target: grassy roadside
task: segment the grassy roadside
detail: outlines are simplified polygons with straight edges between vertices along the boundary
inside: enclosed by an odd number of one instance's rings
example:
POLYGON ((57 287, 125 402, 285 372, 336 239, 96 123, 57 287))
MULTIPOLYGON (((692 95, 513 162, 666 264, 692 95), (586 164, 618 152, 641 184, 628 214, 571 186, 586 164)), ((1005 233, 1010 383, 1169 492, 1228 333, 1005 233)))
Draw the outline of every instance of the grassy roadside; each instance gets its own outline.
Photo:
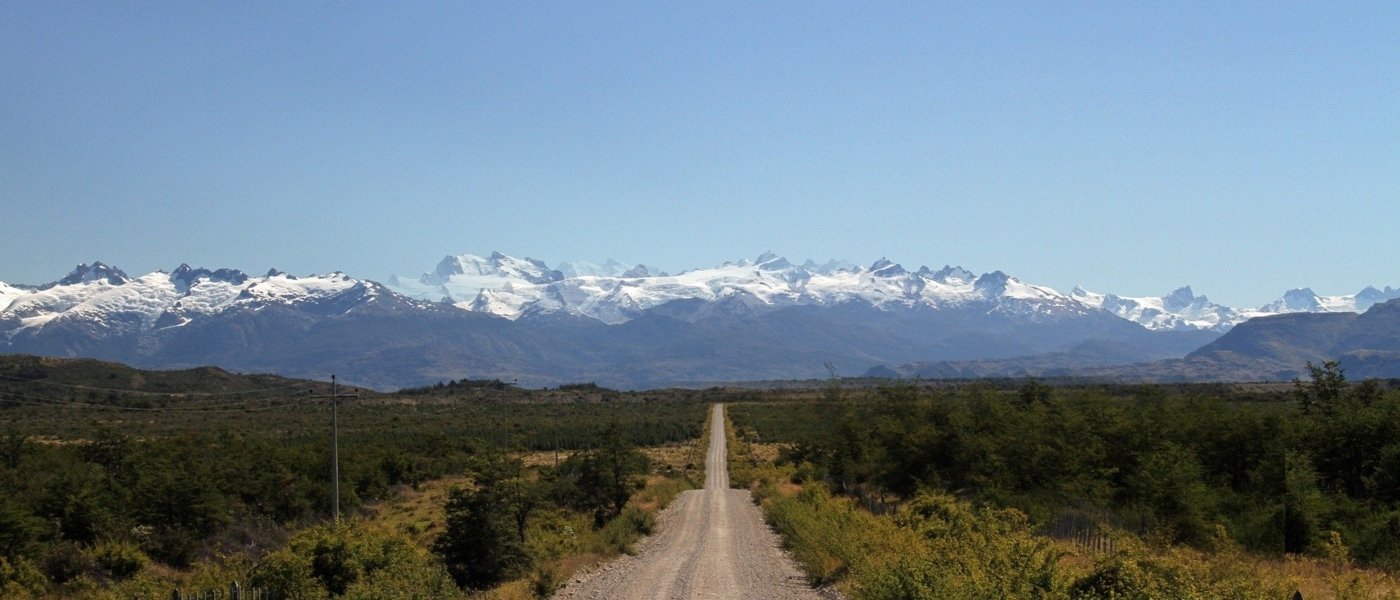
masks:
POLYGON ((948 598, 1129 599, 1181 598, 1265 600, 1290 598, 1299 589, 1307 600, 1400 599, 1400 583, 1385 573, 1351 567, 1341 547, 1330 560, 1262 558, 1245 552, 1224 540, 1210 553, 1182 547, 1156 545, 1125 532, 1114 533, 1115 552, 1096 551, 1037 535, 1025 515, 1016 510, 973 505, 948 494, 929 490, 903 502, 891 514, 875 515, 850 498, 832 495, 824 483, 808 478, 811 469, 778 461, 780 446, 756 443, 730 425, 727 432, 732 486, 749 489, 813 584, 831 585, 853 600, 948 598))

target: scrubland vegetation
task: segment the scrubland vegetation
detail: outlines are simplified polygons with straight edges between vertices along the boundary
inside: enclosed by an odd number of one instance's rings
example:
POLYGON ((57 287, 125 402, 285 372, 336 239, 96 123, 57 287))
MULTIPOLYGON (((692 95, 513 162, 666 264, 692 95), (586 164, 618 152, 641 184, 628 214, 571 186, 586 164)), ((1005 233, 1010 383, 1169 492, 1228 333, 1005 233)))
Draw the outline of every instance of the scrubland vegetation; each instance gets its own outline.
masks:
POLYGON ((912 385, 864 390, 829 389, 823 399, 800 402, 758 401, 729 405, 738 434, 731 462, 734 485, 749 485, 815 583, 835 583, 854 598, 1286 598, 1301 588, 1307 598, 1397 598, 1400 590, 1393 576, 1400 568, 1400 497, 1392 483, 1400 468, 1392 460, 1400 450, 1400 396, 1375 383, 1349 386, 1331 364, 1293 389, 1048 387, 1033 382, 1001 389, 981 384, 931 389, 912 385))
POLYGON ((169 598, 172 590, 227 589, 229 582, 278 590, 291 598, 529 598, 546 596, 573 573, 626 550, 655 525, 654 514, 679 492, 703 480, 705 409, 715 401, 728 404, 732 482, 750 488, 815 584, 836 586, 852 598, 1286 598, 1300 588, 1307 598, 1398 598, 1400 589, 1400 393, 1383 383, 1350 383, 1330 364, 1296 386, 1050 386, 1027 381, 750 390, 619 392, 588 384, 532 392, 499 382, 462 381, 386 395, 365 394, 339 408, 343 523, 329 523, 329 406, 309 397, 327 390, 284 380, 245 380, 219 373, 161 376, 85 365, 79 375, 29 370, 29 381, 0 369, 0 479, 0 598, 169 598))
POLYGON ((84 363, 84 374, 41 383, 6 380, 0 409, 0 598, 169 598, 173 590, 227 590, 231 582, 277 590, 292 598, 529 597, 546 594, 574 569, 625 550, 654 524, 653 513, 702 476, 703 448, 699 448, 708 402, 697 392, 622 395, 590 385, 562 391, 522 391, 509 386, 460 386, 399 395, 366 395, 339 407, 342 524, 329 523, 329 405, 298 395, 259 394, 256 401, 181 397, 110 391, 131 383, 127 370, 111 378, 84 363), (395 511, 427 493, 437 499, 414 514, 395 511), (651 460, 638 446, 671 447, 651 460), (540 453, 558 459, 544 464, 523 460, 540 453))

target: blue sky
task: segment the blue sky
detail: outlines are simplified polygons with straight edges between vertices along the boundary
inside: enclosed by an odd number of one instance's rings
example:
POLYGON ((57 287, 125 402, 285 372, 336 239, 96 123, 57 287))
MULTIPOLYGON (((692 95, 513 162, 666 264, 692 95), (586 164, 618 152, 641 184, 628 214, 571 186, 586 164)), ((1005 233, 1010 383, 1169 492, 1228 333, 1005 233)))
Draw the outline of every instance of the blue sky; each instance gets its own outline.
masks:
POLYGON ((900 4, 749 3, 124 3, 8 2, 0 13, 0 280, 29 284, 55 279, 78 262, 100 259, 136 273, 189 264, 304 273, 338 270, 375 279, 427 271, 446 253, 501 251, 549 261, 614 258, 675 270, 775 251, 796 260, 836 257, 864 263, 886 256, 908 266, 958 264, 979 272, 1000 269, 1029 282, 1133 295, 1162 294, 1181 284, 1234 305, 1259 305, 1298 285, 1335 295, 1400 281, 1400 3, 924 3, 900 4))

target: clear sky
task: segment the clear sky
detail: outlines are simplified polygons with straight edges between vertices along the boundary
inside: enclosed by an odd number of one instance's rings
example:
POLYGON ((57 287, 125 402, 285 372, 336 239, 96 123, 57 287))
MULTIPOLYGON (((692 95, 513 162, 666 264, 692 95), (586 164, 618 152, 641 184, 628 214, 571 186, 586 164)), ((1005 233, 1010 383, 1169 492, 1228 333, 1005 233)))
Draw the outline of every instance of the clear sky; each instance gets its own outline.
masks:
POLYGON ((614 258, 673 270, 775 252, 795 260, 839 257, 864 264, 885 256, 911 267, 952 263, 980 272, 999 269, 1032 283, 1134 295, 1163 294, 1184 283, 1222 303, 1257 306, 1298 285, 1327 294, 1353 293, 1366 284, 1400 285, 1400 3, 1391 2, 811 3, 632 2, 620 4, 548 2, 19 2, 0 5, 0 282, 53 281, 77 263, 99 259, 134 273, 190 265, 306 273, 339 270, 371 279, 428 271, 444 254, 501 252, 557 261, 614 258))

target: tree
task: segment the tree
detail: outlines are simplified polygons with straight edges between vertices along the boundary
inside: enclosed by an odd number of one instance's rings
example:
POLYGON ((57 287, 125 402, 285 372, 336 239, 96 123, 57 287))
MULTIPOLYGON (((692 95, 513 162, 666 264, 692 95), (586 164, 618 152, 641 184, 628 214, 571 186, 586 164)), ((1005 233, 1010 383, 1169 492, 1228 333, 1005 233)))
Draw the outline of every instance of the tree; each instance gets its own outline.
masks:
POLYGON ((41 539, 46 530, 44 521, 36 517, 23 507, 8 497, 0 496, 0 558, 14 559, 26 555, 33 545, 41 539))
POLYGON ((454 488, 450 493, 446 508, 446 528, 433 545, 434 552, 441 556, 452 578, 461 586, 471 589, 482 589, 523 573, 529 567, 530 559, 524 545, 524 533, 536 494, 522 481, 519 461, 492 454, 477 463, 474 488, 454 488))
POLYGON ((1040 404, 1046 404, 1051 401, 1054 389, 1038 380, 1032 378, 1019 388, 1018 393, 1018 398, 1022 405, 1029 406, 1040 404))
POLYGON ((555 495, 565 503, 581 510, 593 511, 596 523, 601 524, 621 513, 633 492, 641 487, 642 479, 649 466, 647 458, 625 439, 616 423, 612 423, 602 433, 603 444, 595 450, 572 457, 561 465, 555 476, 555 495))
POLYGON ((1212 503, 1210 491, 1204 480, 1202 466, 1192 450, 1170 442, 1164 442, 1154 450, 1143 456, 1136 472, 1129 478, 1139 502, 1148 510, 1158 525, 1173 533, 1176 541, 1202 543, 1208 539, 1209 529, 1207 519, 1212 503))
POLYGON ((1310 381, 1306 383, 1294 378, 1294 393, 1304 413, 1311 414, 1315 411, 1325 414, 1332 414, 1344 400, 1348 389, 1344 372, 1337 361, 1324 361, 1319 367, 1309 361, 1307 365, 1310 381))
POLYGON ((1318 474, 1306 456, 1289 450, 1285 457, 1284 539, 1286 553, 1301 553, 1307 551, 1322 535, 1321 518, 1326 505, 1326 500, 1318 487, 1318 474))

